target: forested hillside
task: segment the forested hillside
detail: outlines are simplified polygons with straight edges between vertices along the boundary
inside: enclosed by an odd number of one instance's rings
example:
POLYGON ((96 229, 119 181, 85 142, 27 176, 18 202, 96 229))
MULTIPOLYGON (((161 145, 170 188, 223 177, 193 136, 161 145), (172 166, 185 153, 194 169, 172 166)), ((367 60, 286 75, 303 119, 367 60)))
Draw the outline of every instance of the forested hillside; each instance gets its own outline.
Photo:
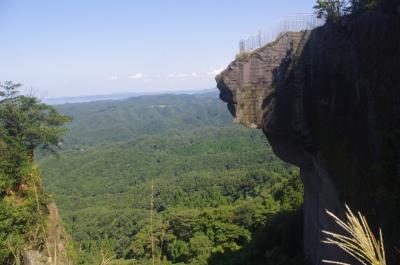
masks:
POLYGON ((65 150, 59 159, 43 156, 41 162, 47 189, 53 192, 80 255, 80 264, 99 264, 103 256, 113 258, 115 264, 151 264, 151 228, 153 228, 154 256, 156 264, 244 264, 301 264, 301 220, 302 188, 296 169, 279 161, 273 154, 261 132, 232 124, 230 116, 214 94, 176 95, 146 96, 124 100, 61 105, 56 107, 60 112, 74 117, 63 146, 65 150), (151 226, 150 213, 152 196, 154 204, 153 226, 151 226))
POLYGON ((116 142, 132 141, 134 139, 143 135, 157 135, 172 131, 176 132, 216 126, 218 127, 232 124, 232 118, 217 97, 217 93, 203 93, 205 94, 187 95, 165 95, 143 96, 133 98, 126 100, 104 101, 100 101, 85 103, 58 105, 57 109, 61 112, 74 117, 74 121, 68 125, 70 131, 65 140, 65 144, 67 148, 78 148, 94 146, 116 142))

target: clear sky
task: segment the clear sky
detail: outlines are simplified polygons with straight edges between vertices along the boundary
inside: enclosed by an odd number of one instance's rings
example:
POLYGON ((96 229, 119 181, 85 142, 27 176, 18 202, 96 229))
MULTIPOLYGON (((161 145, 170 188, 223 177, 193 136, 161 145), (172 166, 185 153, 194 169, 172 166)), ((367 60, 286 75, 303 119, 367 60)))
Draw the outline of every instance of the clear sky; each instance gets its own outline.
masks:
POLYGON ((11 80, 21 83, 38 91, 39 97, 50 97, 104 94, 124 92, 145 92, 207 89, 215 86, 214 76, 232 60, 238 51, 238 40, 249 36, 285 15, 312 11, 315 0, 157 0, 47 0, 0 0, 0 81, 11 80))

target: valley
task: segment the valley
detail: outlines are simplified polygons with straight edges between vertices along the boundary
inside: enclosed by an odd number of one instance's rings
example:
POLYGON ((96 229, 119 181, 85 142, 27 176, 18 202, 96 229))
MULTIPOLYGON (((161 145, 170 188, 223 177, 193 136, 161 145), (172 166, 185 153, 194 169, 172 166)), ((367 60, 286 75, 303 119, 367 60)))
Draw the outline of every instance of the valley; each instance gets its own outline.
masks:
POLYGON ((282 162, 274 156, 261 131, 246 128, 232 123, 230 115, 214 92, 191 95, 170 95, 146 96, 122 100, 59 105, 55 107, 62 113, 73 117, 59 157, 41 156, 40 163, 46 189, 53 193, 67 228, 75 243, 77 264, 99 264, 103 255, 113 258, 115 264, 149 264, 152 257, 150 248, 151 228, 153 228, 154 258, 163 264, 263 264, 268 253, 269 259, 293 261, 301 259, 301 218, 302 190, 297 169, 282 162), (154 184, 154 225, 150 227, 151 193, 152 180, 154 184), (292 227, 297 239, 291 242, 282 238, 287 236, 284 227, 292 227), (279 215, 291 216, 282 223, 275 223, 279 215))

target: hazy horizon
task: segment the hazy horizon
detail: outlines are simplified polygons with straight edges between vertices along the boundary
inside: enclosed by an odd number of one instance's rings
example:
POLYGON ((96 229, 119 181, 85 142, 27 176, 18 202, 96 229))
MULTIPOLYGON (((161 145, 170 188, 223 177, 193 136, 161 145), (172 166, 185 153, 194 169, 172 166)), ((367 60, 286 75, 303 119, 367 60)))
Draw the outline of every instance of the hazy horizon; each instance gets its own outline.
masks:
POLYGON ((238 51, 238 41, 251 35, 258 30, 266 27, 272 22, 288 14, 303 12, 312 12, 314 0, 291 1, 287 0, 276 2, 261 0, 234 3, 226 0, 193 2, 174 0, 166 2, 156 1, 60 1, 20 1, 2 0, 0 4, 0 54, 2 61, 0 68, 0 81, 11 80, 24 84, 26 89, 33 89, 42 98, 50 98, 123 93, 145 93, 196 90, 215 87, 214 78, 235 56, 238 51))
POLYGON ((53 105, 57 105, 69 103, 84 103, 98 101, 121 100, 138 97, 145 96, 151 96, 174 95, 182 95, 184 94, 189 95, 208 94, 215 93, 217 98, 219 93, 217 87, 214 88, 198 90, 182 90, 158 91, 136 92, 111 93, 99 94, 78 95, 74 96, 48 97, 43 97, 37 96, 41 101, 47 104, 53 105))

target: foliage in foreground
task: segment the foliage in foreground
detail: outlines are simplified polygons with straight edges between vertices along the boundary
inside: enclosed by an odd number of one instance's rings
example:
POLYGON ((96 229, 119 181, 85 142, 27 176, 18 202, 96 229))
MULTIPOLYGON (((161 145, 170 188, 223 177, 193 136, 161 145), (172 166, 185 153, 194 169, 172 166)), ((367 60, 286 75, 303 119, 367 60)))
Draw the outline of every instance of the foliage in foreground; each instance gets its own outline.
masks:
MULTIPOLYGON (((156 213, 154 220, 154 234, 156 264, 187 264, 198 265, 202 264, 219 265, 274 264, 297 265, 302 264, 302 188, 297 173, 287 180, 277 184, 270 190, 265 189, 257 196, 239 200, 233 204, 197 209, 182 207, 172 208, 164 212, 156 213)), ((149 211, 144 211, 140 217, 124 213, 122 217, 112 217, 104 216, 103 224, 100 230, 92 229, 90 238, 78 242, 81 249, 81 264, 98 264, 101 259, 100 255, 103 251, 116 258, 112 264, 151 264, 151 241, 149 211), (136 218, 136 223, 132 222, 136 218)), ((80 220, 80 222, 89 222, 89 220, 80 220)), ((96 223, 101 220, 91 220, 96 223)))
MULTIPOLYGON (((298 180, 298 176, 294 176, 289 180, 281 183, 268 192, 264 191, 257 197, 240 201, 235 204, 201 210, 191 209, 173 209, 160 215, 155 227, 156 257, 159 265, 163 260, 163 264, 210 264, 221 265, 236 264, 240 265, 251 264, 301 264, 302 260, 301 253, 301 197, 301 185, 298 180)), ((149 233, 148 219, 145 224, 134 237, 123 256, 126 259, 142 260, 145 264, 150 258, 149 241, 149 233)))
POLYGON ((32 163, 34 148, 40 147, 50 149, 59 142, 63 130, 59 127, 69 119, 59 114, 55 109, 39 102, 34 97, 19 95, 18 89, 21 85, 10 82, 6 82, 0 85, 0 264, 19 264, 22 251, 27 248, 41 250, 45 247, 45 236, 46 197, 43 191, 41 178, 38 168, 32 163))

